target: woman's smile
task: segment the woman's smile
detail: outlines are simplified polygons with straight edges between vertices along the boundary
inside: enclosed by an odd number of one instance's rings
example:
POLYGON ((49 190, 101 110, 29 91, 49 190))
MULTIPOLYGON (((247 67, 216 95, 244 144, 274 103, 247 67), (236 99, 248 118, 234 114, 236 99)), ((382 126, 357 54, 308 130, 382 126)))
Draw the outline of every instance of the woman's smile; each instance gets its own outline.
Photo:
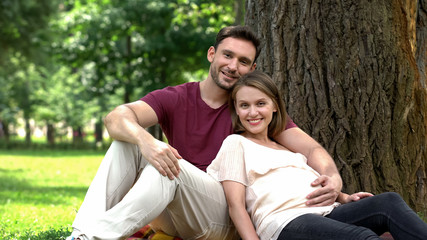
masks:
POLYGON ((249 124, 254 125, 258 125, 261 121, 263 119, 250 119, 248 120, 249 124))
POLYGON ((259 138, 267 137, 268 127, 272 119, 273 112, 275 112, 276 108, 271 98, 261 91, 253 87, 247 86, 243 86, 236 94, 235 104, 236 112, 239 117, 240 121, 246 130, 246 133, 259 138))

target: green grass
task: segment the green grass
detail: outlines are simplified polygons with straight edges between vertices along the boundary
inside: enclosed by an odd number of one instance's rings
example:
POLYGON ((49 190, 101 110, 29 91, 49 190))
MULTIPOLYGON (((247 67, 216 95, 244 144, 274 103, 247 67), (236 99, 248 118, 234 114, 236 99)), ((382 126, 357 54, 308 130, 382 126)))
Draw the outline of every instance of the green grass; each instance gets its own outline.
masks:
POLYGON ((0 152, 0 239, 56 239, 63 239, 70 233, 75 214, 82 202, 88 187, 93 178, 105 152, 86 151, 53 151, 5 150, 0 152))
MULTIPOLYGON (((57 240, 64 239, 71 233, 71 226, 77 210, 81 204, 88 188, 105 153, 86 150, 82 151, 72 150, 65 151, 53 150, 39 150, 35 151, 25 150, 0 150, 0 240, 57 240)), ((420 217, 426 221, 426 217, 423 213, 419 213, 420 217)))

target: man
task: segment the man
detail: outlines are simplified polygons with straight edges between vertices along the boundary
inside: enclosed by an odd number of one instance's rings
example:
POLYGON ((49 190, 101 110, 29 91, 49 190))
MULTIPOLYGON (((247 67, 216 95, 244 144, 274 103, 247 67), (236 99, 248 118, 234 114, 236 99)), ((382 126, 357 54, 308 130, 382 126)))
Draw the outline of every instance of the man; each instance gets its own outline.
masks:
MULTIPOLYGON (((72 237, 82 239, 124 239, 149 223, 157 230, 186 239, 239 239, 229 216, 222 186, 205 173, 206 168, 214 158, 224 139, 232 132, 231 119, 227 103, 229 91, 240 76, 254 70, 259 52, 259 40, 248 27, 236 26, 223 28, 217 36, 215 45, 208 49, 207 58, 211 64, 208 77, 204 81, 184 84, 155 91, 135 102, 119 106, 106 116, 105 125, 111 137, 115 139, 100 166, 73 224, 74 231, 72 237), (168 139, 169 144, 157 140, 144 129, 157 123, 160 124, 168 139)), ((331 204, 337 197, 342 185, 341 179, 331 158, 320 145, 291 122, 283 133, 276 140, 291 150, 302 153, 307 157, 309 165, 322 174, 324 174, 312 184, 324 186, 308 196, 307 204, 313 206, 331 204)))

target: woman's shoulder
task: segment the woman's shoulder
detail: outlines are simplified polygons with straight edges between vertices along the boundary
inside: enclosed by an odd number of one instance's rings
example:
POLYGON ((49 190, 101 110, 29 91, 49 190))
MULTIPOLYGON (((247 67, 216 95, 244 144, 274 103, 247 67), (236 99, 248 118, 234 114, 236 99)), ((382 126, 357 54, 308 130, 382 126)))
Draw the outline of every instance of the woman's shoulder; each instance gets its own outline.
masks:
POLYGON ((257 144, 253 142, 245 137, 239 134, 231 134, 223 141, 223 145, 227 145, 231 147, 237 148, 239 147, 243 148, 252 147, 256 147, 257 144))
POLYGON ((244 137, 238 134, 232 134, 228 136, 223 140, 222 145, 219 151, 219 153, 227 153, 234 152, 232 153, 240 152, 244 152, 244 147, 246 144, 244 143, 245 139, 244 137))
POLYGON ((229 143, 227 144, 234 143, 240 143, 246 139, 246 138, 238 134, 232 134, 228 136, 227 136, 225 140, 224 139, 224 143, 229 143))

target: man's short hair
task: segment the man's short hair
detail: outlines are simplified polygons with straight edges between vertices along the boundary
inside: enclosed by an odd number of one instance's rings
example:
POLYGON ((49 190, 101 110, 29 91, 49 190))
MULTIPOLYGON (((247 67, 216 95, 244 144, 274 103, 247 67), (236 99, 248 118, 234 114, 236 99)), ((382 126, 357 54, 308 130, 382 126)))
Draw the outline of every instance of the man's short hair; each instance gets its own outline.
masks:
POLYGON ((243 39, 252 42, 254 46, 256 49, 256 54, 253 63, 255 63, 260 53, 260 40, 252 30, 252 29, 247 26, 229 26, 223 28, 218 32, 214 46, 215 50, 216 50, 219 44, 225 39, 230 37, 238 39, 243 39))

